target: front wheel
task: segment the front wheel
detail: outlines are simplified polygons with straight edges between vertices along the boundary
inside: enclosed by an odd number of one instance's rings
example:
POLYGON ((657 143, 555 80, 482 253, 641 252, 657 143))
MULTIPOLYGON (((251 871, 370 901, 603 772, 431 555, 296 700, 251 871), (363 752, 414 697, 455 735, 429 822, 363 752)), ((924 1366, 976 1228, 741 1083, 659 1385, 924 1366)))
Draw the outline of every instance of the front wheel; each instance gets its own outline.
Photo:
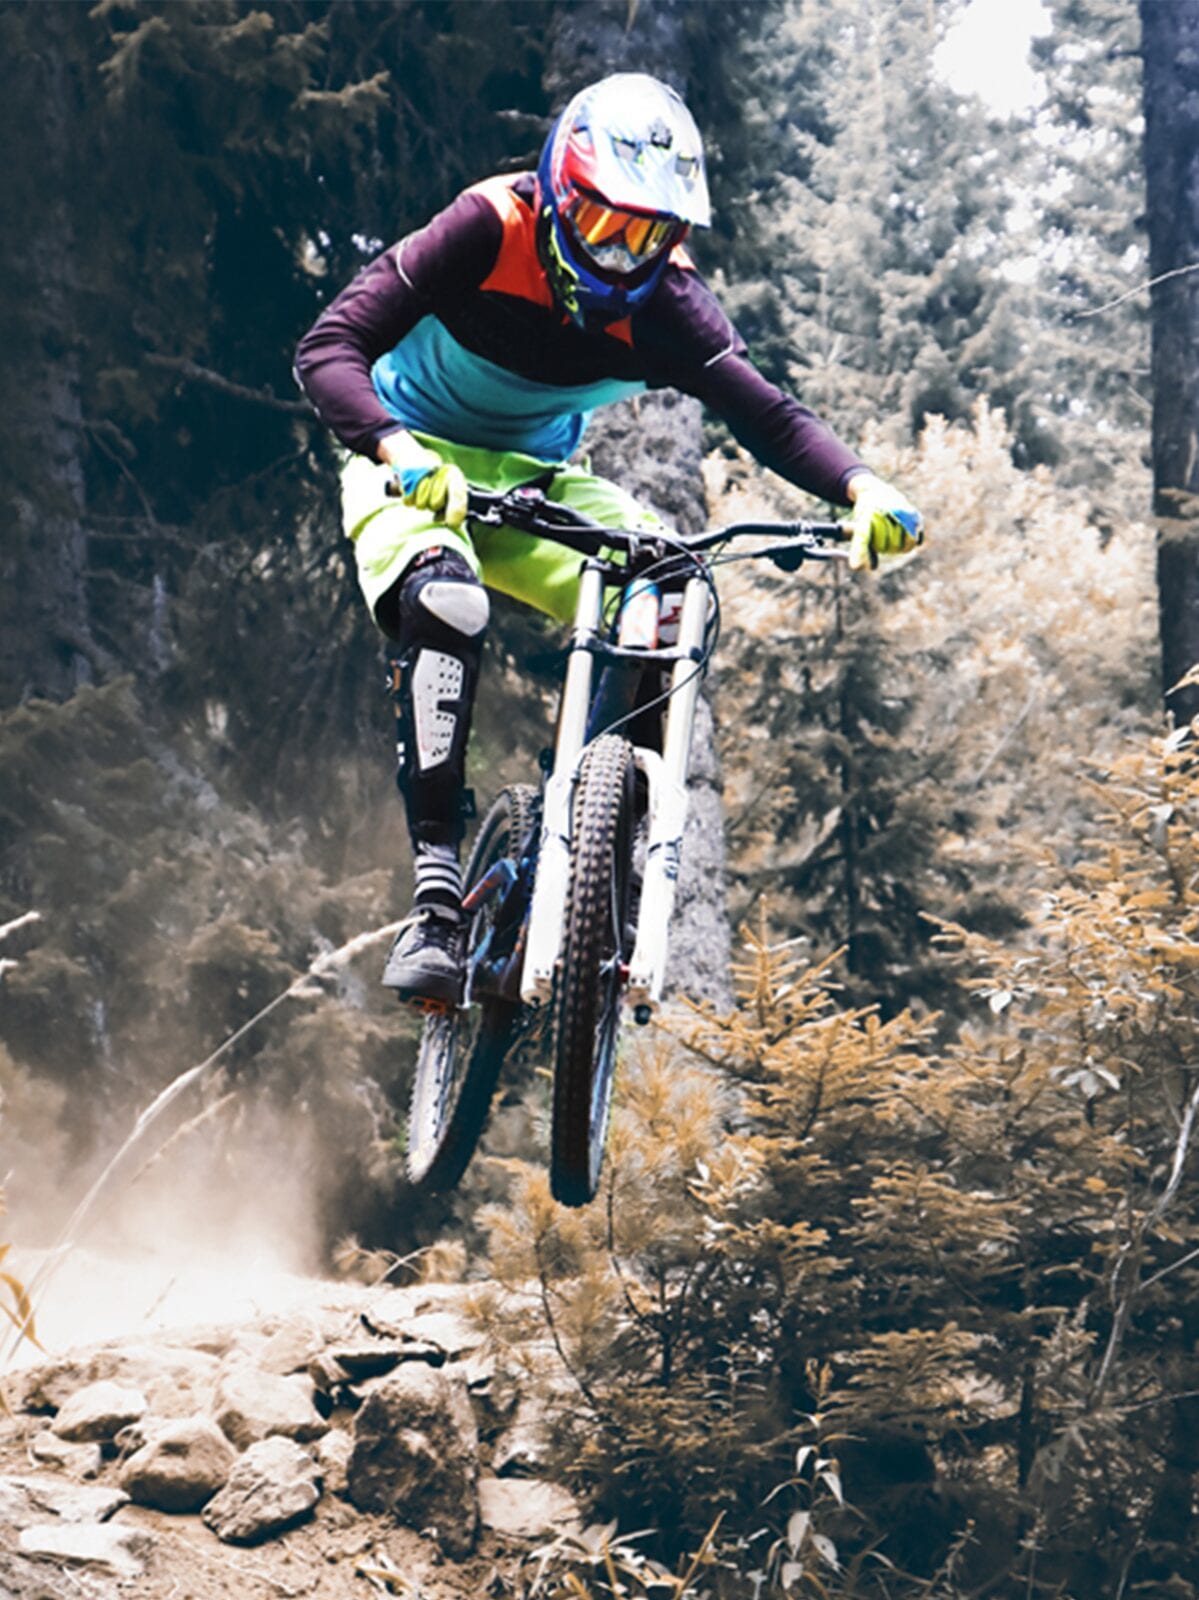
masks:
POLYGON ((598 1188, 612 1100, 623 1000, 631 941, 632 856, 636 829, 634 757, 627 739, 605 734, 590 745, 581 762, 573 812, 569 899, 558 996, 551 1149, 551 1186, 555 1199, 572 1207, 588 1204, 598 1188))
POLYGON ((538 802, 537 790, 520 784, 502 792, 483 820, 464 874, 468 905, 474 895, 466 942, 467 981, 463 1001, 456 1009, 429 1015, 423 1026, 408 1118, 407 1174, 412 1184, 433 1192, 454 1187, 465 1171, 485 1124, 500 1069, 519 1032, 522 1008, 518 1000, 497 992, 496 973, 511 955, 523 921, 522 908, 512 904, 509 891, 519 894, 520 863, 534 836, 538 802))

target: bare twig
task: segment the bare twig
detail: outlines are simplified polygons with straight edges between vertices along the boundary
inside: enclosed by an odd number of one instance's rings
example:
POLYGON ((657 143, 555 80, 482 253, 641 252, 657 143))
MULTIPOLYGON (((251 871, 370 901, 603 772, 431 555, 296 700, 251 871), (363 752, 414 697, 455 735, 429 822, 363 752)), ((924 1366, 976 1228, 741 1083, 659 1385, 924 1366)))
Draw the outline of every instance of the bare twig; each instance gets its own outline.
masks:
POLYGON ((1158 284, 1179 276, 1199 272, 1199 262, 1165 272, 1127 291, 1116 298, 1092 310, 1073 313, 1073 320, 1083 320, 1098 316, 1116 308, 1130 299, 1151 289, 1158 284))
POLYGON ((1181 1182, 1199 1109, 1199 1086, 1195 1087, 1188 1101, 1174 1148, 1170 1174, 1164 1189, 1154 1204, 1133 1228, 1131 1236, 1120 1252, 1111 1273, 1112 1291, 1116 1306, 1109 1338, 1099 1370, 1089 1396, 1089 1404, 1094 1407, 1105 1389, 1124 1337, 1137 1298, 1146 1285, 1137 1279, 1146 1237, 1162 1218, 1176 1195, 1181 1182), (1123 1278, 1126 1285, 1120 1298, 1116 1299, 1123 1278))
POLYGON ((1034 686, 1027 697, 1021 709, 996 746, 995 746, 969 784, 970 789, 978 787, 989 770, 1010 742, 1034 707, 1038 698, 1038 689, 1034 686))
POLYGON ((181 376, 247 402, 292 415, 313 416, 311 408, 306 402, 283 399, 269 390, 254 389, 236 382, 209 368, 200 365, 186 358, 150 353, 145 356, 147 364, 176 372, 181 376))

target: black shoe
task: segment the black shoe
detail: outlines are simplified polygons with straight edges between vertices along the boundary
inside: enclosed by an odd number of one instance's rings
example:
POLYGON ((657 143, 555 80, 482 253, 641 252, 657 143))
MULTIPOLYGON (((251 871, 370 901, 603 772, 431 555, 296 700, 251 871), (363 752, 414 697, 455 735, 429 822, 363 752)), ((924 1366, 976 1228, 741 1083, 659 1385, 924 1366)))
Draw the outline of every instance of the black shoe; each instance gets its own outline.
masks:
POLYGON ((461 996, 464 958, 465 925, 460 915, 450 910, 432 906, 418 906, 397 936, 388 958, 382 979, 383 985, 396 990, 400 999, 448 1006, 457 1005, 461 996))

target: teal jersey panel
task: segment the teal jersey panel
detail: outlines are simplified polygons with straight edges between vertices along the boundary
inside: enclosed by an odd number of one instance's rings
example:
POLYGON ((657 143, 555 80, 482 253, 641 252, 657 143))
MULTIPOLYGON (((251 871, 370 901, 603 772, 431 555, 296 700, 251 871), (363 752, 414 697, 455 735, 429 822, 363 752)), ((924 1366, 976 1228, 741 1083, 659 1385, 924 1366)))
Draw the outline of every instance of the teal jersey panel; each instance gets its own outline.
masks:
POLYGON ((519 451, 545 461, 566 462, 579 444, 591 412, 598 407, 644 391, 645 382, 608 378, 584 385, 563 387, 530 380, 472 353, 455 340, 436 317, 426 316, 389 352, 373 364, 372 381, 381 403, 404 427, 465 444, 503 451, 519 451))

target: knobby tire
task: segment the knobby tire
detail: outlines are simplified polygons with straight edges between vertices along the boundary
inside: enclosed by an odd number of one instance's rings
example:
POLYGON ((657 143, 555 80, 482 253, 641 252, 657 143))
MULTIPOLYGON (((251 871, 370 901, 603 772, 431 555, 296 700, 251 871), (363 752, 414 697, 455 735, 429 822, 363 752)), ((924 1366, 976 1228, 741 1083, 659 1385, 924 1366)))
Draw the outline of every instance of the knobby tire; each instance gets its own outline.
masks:
MULTIPOLYGON (((437 1193, 453 1188, 462 1177, 485 1126, 500 1069, 520 1030, 522 1005, 493 996, 482 996, 465 1006, 427 1017, 422 1031, 408 1117, 407 1174, 412 1185, 437 1193)), ((490 868, 505 857, 518 863, 521 847, 535 820, 538 803, 537 790, 520 784, 502 792, 483 820, 463 877, 468 890, 480 882, 490 868)), ((467 964, 489 928, 496 908, 494 901, 481 904, 471 919, 467 940, 467 964)))
POLYGON ((607 734, 590 745, 581 764, 573 811, 569 900, 558 994, 551 1143, 551 1189, 558 1202, 573 1206, 587 1205, 598 1189, 611 1106, 631 932, 629 921, 635 817, 635 764, 628 740, 607 734))

